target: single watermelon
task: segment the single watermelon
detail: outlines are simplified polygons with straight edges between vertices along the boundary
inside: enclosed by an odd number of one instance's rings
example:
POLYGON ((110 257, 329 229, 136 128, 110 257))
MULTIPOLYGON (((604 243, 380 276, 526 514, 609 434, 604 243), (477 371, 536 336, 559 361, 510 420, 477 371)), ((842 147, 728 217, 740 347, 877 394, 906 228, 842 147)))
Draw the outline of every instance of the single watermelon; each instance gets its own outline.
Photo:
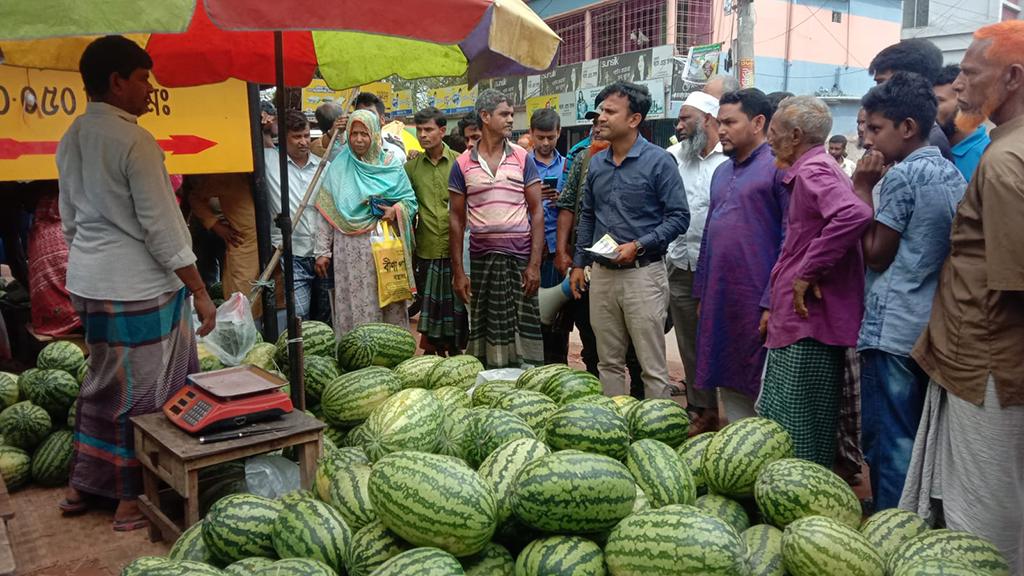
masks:
POLYGON ((201 520, 185 530, 174 543, 168 555, 168 560, 180 561, 185 560, 203 563, 212 564, 214 561, 205 545, 202 534, 203 520, 201 520))
POLYGON ((692 476, 686 465, 676 451, 666 444, 655 439, 642 439, 630 445, 627 453, 626 464, 637 484, 643 491, 652 509, 674 504, 693 504, 696 499, 696 487, 692 476))
POLYGON ((251 557, 233 563, 229 565, 223 570, 226 575, 233 576, 251 576, 259 570, 274 564, 274 560, 263 557, 251 557))
POLYGON ((512 516, 512 494, 514 482, 518 474, 528 463, 551 453, 549 449, 544 443, 534 439, 524 438, 511 441, 501 446, 489 455, 479 467, 478 473, 490 486, 497 502, 497 520, 499 525, 505 524, 512 516))
POLYGON ((344 561, 349 555, 352 535, 342 515, 332 507, 320 501, 306 498, 298 498, 281 502, 281 509, 274 522, 272 536, 274 548, 280 558, 308 558, 322 562, 339 574, 344 571, 344 561))
POLYGON ((491 541, 479 554, 459 559, 466 576, 515 576, 515 560, 509 551, 504 546, 491 541))
POLYGON ((384 455, 405 450, 428 452, 434 452, 437 447, 440 429, 444 418, 444 411, 442 406, 430 391, 416 388, 399 391, 376 408, 370 415, 365 424, 366 432, 366 441, 363 447, 371 461, 376 461, 384 455))
POLYGON ((549 364, 547 365, 531 368, 523 372, 518 378, 516 382, 518 388, 542 392, 547 381, 553 376, 559 373, 572 370, 568 365, 562 364, 549 364))
POLYGON ((773 526, 764 524, 760 524, 749 528, 742 532, 741 536, 746 547, 746 559, 750 576, 785 576, 782 553, 782 544, 783 532, 773 526))
POLYGON ((468 355, 458 355, 445 358, 438 362, 428 371, 424 381, 424 387, 433 389, 450 386, 468 390, 475 384, 478 374, 484 370, 483 364, 475 357, 468 355))
MULTIPOLYGON (((810 461, 792 458, 786 458, 770 463, 762 469, 754 488, 754 493, 758 508, 766 521, 780 528, 784 528, 794 521, 807 516, 822 515, 832 518, 853 529, 859 528, 862 513, 859 500, 847 483, 832 471, 810 461)), ((705 460, 711 455, 706 453, 705 460)))
POLYGON ((273 539, 274 523, 281 509, 279 502, 251 494, 234 494, 222 498, 213 505, 204 520, 202 532, 205 545, 215 559, 219 562, 226 564, 254 556, 276 557, 273 539))
POLYGON ((340 375, 335 362, 333 358, 322 356, 309 355, 304 357, 304 380, 307 399, 313 402, 319 402, 323 392, 327 385, 335 380, 340 375))
POLYGON ((32 457, 31 473, 33 481, 38 485, 50 487, 67 485, 74 445, 73 432, 69 430, 58 430, 46 438, 35 451, 32 457))
POLYGON ((758 475, 765 466, 780 459, 793 457, 793 442, 786 430, 775 421, 764 418, 744 418, 727 426, 715 434, 706 448, 706 455, 702 461, 702 474, 709 490, 714 493, 735 497, 752 497, 758 475))
POLYGON ((337 572, 327 565, 315 559, 303 558, 287 558, 272 563, 272 564, 258 568, 253 574, 253 576, 336 576, 337 572))
POLYGON ((473 410, 467 424, 463 439, 463 452, 462 456, 471 467, 476 468, 494 451, 505 443, 522 438, 535 438, 535 433, 521 418, 510 413, 494 409, 482 408, 473 410))
POLYGON ((25 451, 15 447, 5 445, 0 447, 0 473, 8 489, 15 490, 26 484, 30 477, 31 468, 29 455, 25 451))
POLYGON ((529 425, 535 432, 539 433, 544 430, 546 421, 559 407, 555 402, 542 393, 530 390, 516 389, 501 398, 495 403, 494 408, 509 412, 519 417, 529 425))
POLYGON ((72 375, 76 374, 85 360, 84 352, 79 346, 69 341, 57 341, 47 344, 39 353, 36 363, 37 368, 62 370, 72 375))
POLYGON ((0 372, 0 411, 18 402, 19 396, 18 377, 12 373, 4 372, 0 372))
POLYGON ((29 401, 21 401, 0 412, 0 432, 9 445, 26 450, 32 450, 42 442, 49 434, 52 428, 52 421, 45 410, 29 401))
POLYGON ((435 547, 421 547, 406 551, 386 561, 374 572, 372 576, 409 576, 413 575, 432 576, 464 576, 465 572, 457 559, 451 554, 435 547))
POLYGON ((694 480, 698 496, 707 492, 707 486, 703 474, 702 459, 708 445, 716 432, 705 432, 689 438, 677 447, 677 452, 683 460, 692 474, 694 480))
POLYGON ((552 375, 547 381, 541 391, 558 404, 563 405, 588 396, 598 396, 602 394, 602 385, 598 378, 588 372, 580 370, 572 370, 568 371, 560 371, 552 375))
POLYGON ((989 576, 1011 576, 1010 568, 1005 558, 991 542, 979 536, 966 532, 947 529, 937 529, 928 531, 906 541, 897 547, 886 561, 887 573, 892 574, 908 570, 907 566, 921 559, 952 560, 967 565, 977 573, 989 576))
POLYGON ((402 389, 401 382, 397 379, 392 371, 386 368, 374 366, 343 374, 328 384, 322 393, 321 408, 328 423, 339 426, 354 426, 363 422, 373 411, 390 397, 402 389))
POLYGON ((560 575, 583 576, 606 576, 604 555, 600 546, 592 541, 578 536, 552 536, 542 539, 533 541, 524 548, 516 560, 515 569, 516 576, 545 576, 560 575))
POLYGON ((893 508, 877 512, 865 521, 860 528, 860 532, 880 555, 882 559, 887 561, 894 551, 905 542, 927 531, 929 527, 925 520, 913 512, 893 508))
POLYGON ((369 463, 348 463, 338 467, 329 482, 328 489, 331 504, 341 515, 352 530, 357 531, 377 519, 377 515, 369 498, 369 480, 371 469, 369 463))
POLYGON ((500 399, 516 390, 514 381, 502 380, 493 380, 480 383, 473 388, 472 395, 472 407, 495 407, 495 405, 500 399))
POLYGON ((565 404, 548 418, 545 427, 545 440, 555 450, 573 449, 607 456, 617 460, 624 460, 629 446, 629 434, 625 420, 612 408, 581 401, 565 404))
POLYGON ((416 350, 415 338, 406 328, 384 323, 371 323, 358 326, 340 339, 337 345, 337 358, 339 367, 347 371, 357 370, 371 366, 382 366, 388 368, 394 368, 414 355, 416 350))
POLYGON ((404 541, 377 519, 371 522, 355 533, 352 541, 350 557, 348 563, 348 576, 369 576, 378 568, 388 560, 413 547, 404 541))
POLYGON ((737 533, 741 533, 750 527, 750 519, 743 505, 736 501, 724 496, 718 494, 710 493, 696 499, 694 506, 713 516, 721 519, 727 522, 735 529, 737 533))
POLYGON ((433 388, 427 381, 427 376, 432 367, 442 361, 442 357, 434 355, 423 355, 419 356, 415 356, 403 361, 394 367, 394 372, 401 382, 403 388, 424 388, 428 389, 433 388))
POLYGON ((242 362, 243 365, 252 365, 268 371, 279 371, 280 367, 276 364, 275 360, 276 348, 274 344, 261 342, 254 345, 245 356, 242 362))
POLYGON ((851 576, 886 576, 885 567, 881 558, 864 537, 854 529, 831 518, 820 516, 808 516, 791 522, 784 531, 782 542, 782 551, 784 567, 791 576, 819 576, 823 574, 841 574, 851 576))
POLYGON ((434 397, 439 401, 446 412, 456 408, 470 408, 472 404, 472 400, 465 390, 451 386, 447 386, 432 390, 434 397))
POLYGON ((673 400, 667 399, 647 399, 640 402, 628 410, 626 417, 631 436, 634 441, 646 438, 652 438, 663 442, 674 448, 683 443, 688 438, 689 418, 685 409, 673 400))
POLYGON ((54 369, 41 369, 26 383, 26 387, 22 391, 25 397, 36 405, 46 410, 50 417, 52 422, 60 422, 64 421, 72 404, 77 398, 79 391, 79 386, 75 377, 66 371, 54 369))

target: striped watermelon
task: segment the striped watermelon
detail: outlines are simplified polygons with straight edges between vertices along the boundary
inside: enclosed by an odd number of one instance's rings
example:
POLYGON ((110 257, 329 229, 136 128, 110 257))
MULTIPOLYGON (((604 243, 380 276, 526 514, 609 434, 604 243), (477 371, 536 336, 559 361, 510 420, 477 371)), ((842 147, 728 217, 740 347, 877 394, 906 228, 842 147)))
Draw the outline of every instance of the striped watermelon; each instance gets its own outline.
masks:
POLYGON ((130 574, 137 576, 222 576, 222 572, 217 568, 207 564, 187 560, 177 561, 161 559, 163 563, 149 562, 140 567, 126 567, 121 576, 130 574))
POLYGON ((212 557, 221 563, 226 564, 252 556, 276 557, 273 541, 273 526, 281 507, 279 502, 251 494, 234 494, 225 497, 215 503, 210 509, 203 523, 202 533, 204 542, 212 557))
POLYGON ((621 415, 625 416, 632 407, 639 403, 638 399, 628 395, 617 395, 610 398, 616 405, 621 415))
POLYGON ((506 523, 512 516, 512 491, 514 482, 519 472, 529 463, 550 453, 549 447, 537 440, 525 438, 506 443, 490 454, 479 467, 478 474, 489 484, 496 499, 497 507, 497 523, 501 525, 506 523))
POLYGON ((471 469, 445 456, 415 452, 399 452, 382 457, 374 466, 369 481, 370 499, 384 525, 404 539, 418 546, 435 546, 460 557, 476 554, 481 551, 494 534, 497 520, 497 507, 491 487, 471 469))
POLYGON ((617 414, 622 415, 618 405, 610 397, 602 395, 589 395, 591 396, 586 396, 573 401, 575 403, 595 404, 609 409, 613 411, 617 414))
POLYGON ((978 576, 978 570, 969 564, 946 558, 920 558, 910 561, 899 568, 891 576, 978 576))
POLYGON ((437 453, 463 459, 469 442, 466 437, 470 421, 473 417, 473 411, 463 408, 456 408, 445 414, 438 436, 437 453))
POLYGON ((432 452, 437 448, 438 436, 444 417, 444 409, 430 391, 418 388, 400 390, 373 411, 365 423, 367 440, 363 447, 371 461, 376 461, 386 454, 401 451, 411 451, 432 452))
POLYGON ((385 527, 381 520, 377 519, 371 522, 355 533, 352 540, 351 551, 348 561, 348 576, 368 576, 389 559, 411 548, 411 546, 385 527))
MULTIPOLYGON (((34 368, 29 368, 20 373, 17 378, 17 383, 19 391, 23 388, 25 384, 29 379, 33 378, 36 373, 41 369, 32 367, 34 368)), ((23 393, 20 397, 24 399, 23 393)))
POLYGON ((886 572, 883 561, 867 540, 856 530, 831 518, 820 516, 807 516, 794 521, 785 528, 782 541, 782 548, 784 567, 791 576, 820 576, 824 574, 841 574, 845 576, 884 576, 886 572))
POLYGON ((758 474, 766 465, 780 459, 793 457, 793 442, 788 432, 773 420, 755 417, 742 419, 728 425, 714 435, 706 449, 706 454, 702 461, 702 474, 711 492, 734 497, 751 497, 758 474))
POLYGON ((657 439, 674 448, 683 443, 688 438, 689 418, 685 409, 674 401, 669 399, 648 399, 639 402, 627 411, 626 418, 631 436, 634 441, 647 438, 657 439))
POLYGON ((336 470, 329 484, 330 503, 339 511, 346 523, 353 531, 357 531, 378 517, 377 516, 369 499, 368 486, 371 467, 367 464, 359 464, 351 463, 343 466, 336 470))
POLYGON ((1011 576, 1010 568, 1006 560, 995 546, 983 538, 967 532, 944 529, 937 529, 922 533, 898 546, 887 559, 886 566, 889 574, 893 574, 906 569, 909 564, 925 559, 952 560, 969 566, 976 574, 988 576, 1011 576))
POLYGON ((250 576, 261 569, 274 564, 274 560, 263 557, 251 557, 233 563, 224 568, 223 572, 227 575, 234 576, 250 576))
POLYGON ((26 383, 26 387, 20 391, 28 400, 47 411, 50 416, 52 422, 60 422, 64 421, 72 403, 76 400, 79 392, 79 386, 75 377, 66 371, 53 369, 42 369, 37 372, 26 383))
POLYGON ((263 566, 253 573, 253 576, 335 576, 339 574, 326 564, 317 560, 305 558, 288 558, 274 562, 268 566, 263 566))
POLYGON ((268 371, 279 371, 280 367, 275 363, 276 347, 273 343, 258 342, 252 347, 243 359, 242 364, 255 366, 268 371))
POLYGON ((547 418, 558 409, 558 405, 544 394, 537 391, 516 389, 501 398, 495 403, 494 408, 509 412, 519 417, 529 425, 536 433, 544 429, 547 418))
POLYGON ((707 486, 703 474, 702 459, 708 445, 716 432, 705 432, 689 438, 677 447, 677 451, 692 474, 698 495, 701 495, 707 492, 707 486))
POLYGON ((472 404, 469 394, 464 390, 451 386, 434 389, 432 392, 435 398, 439 401, 446 412, 456 408, 470 408, 472 404))
POLYGON ((77 398, 72 404, 68 411, 66 419, 66 424, 68 428, 74 429, 77 411, 77 398))
POLYGON ((16 375, 6 372, 0 372, 0 411, 16 403, 19 398, 19 394, 18 379, 16 375))
POLYGON ((737 533, 741 533, 750 527, 750 520, 744 507, 738 502, 727 497, 718 494, 710 493, 696 499, 695 507, 696 507, 711 515, 719 518, 727 522, 735 529, 737 533))
POLYGON ((398 364, 393 370, 401 382, 404 389, 411 388, 431 388, 426 378, 431 368, 441 361, 442 357, 434 355, 421 355, 419 356, 414 356, 398 364))
MULTIPOLYGON (((335 335, 333 330, 328 324, 317 321, 308 320, 301 323, 303 356, 319 356, 334 357, 335 349, 335 335)), ((275 345, 275 361, 281 371, 289 372, 288 333, 286 329, 278 338, 275 345)))
POLYGON ((416 351, 416 340, 407 328, 385 323, 368 323, 356 327, 339 340, 337 346, 337 358, 339 367, 347 372, 372 366, 382 366, 390 369, 413 357, 416 351))
POLYGON ((470 389, 476 382, 478 374, 484 370, 484 366, 476 357, 469 355, 458 355, 445 358, 435 364, 427 373, 425 379, 425 387, 433 389, 448 386, 452 386, 466 390, 470 389))
POLYGON ((927 531, 929 527, 925 520, 913 512, 893 508, 880 511, 874 514, 861 525, 860 532, 885 561, 903 543, 927 531))
POLYGON ((205 544, 202 534, 203 520, 201 520, 185 530, 174 543, 168 555, 168 559, 176 561, 186 560, 209 564, 215 562, 205 544))
POLYGON ((520 418, 510 413, 495 409, 482 408, 473 410, 467 423, 463 439, 463 457, 471 467, 476 468, 493 452, 504 444, 513 440, 525 438, 534 439, 536 436, 532 429, 520 418))
POLYGON ((81 348, 72 342, 68 341, 58 341, 47 344, 38 355, 36 363, 36 368, 61 370, 73 375, 77 373, 81 366, 85 361, 85 356, 81 348))
POLYGON ((281 509, 273 525, 272 539, 274 548, 280 558, 308 558, 321 561, 339 574, 344 571, 344 562, 349 554, 352 536, 349 528, 341 514, 329 505, 314 499, 300 498, 281 503, 281 509))
POLYGON ((421 547, 406 551, 390 559, 373 572, 373 576, 464 576, 465 572, 458 560, 451 554, 435 547, 421 547))
POLYGON ((784 528, 794 521, 804 517, 818 515, 830 517, 851 528, 859 527, 862 513, 859 500, 847 483, 829 469, 812 462, 791 457, 770 463, 763 468, 755 484, 754 493, 758 508, 766 521, 780 528, 784 528))
POLYGON ((89 364, 86 360, 81 366, 77 372, 75 373, 76 379, 80 387, 83 383, 88 373, 89 364))
POLYGON ((136 559, 125 566, 121 573, 121 576, 140 576, 146 570, 159 568, 170 565, 173 562, 163 557, 145 556, 136 559))
POLYGON ((14 490, 24 485, 30 479, 30 457, 25 451, 15 447, 5 445, 0 447, 0 473, 8 489, 14 490))
POLYGON ((514 382, 505 380, 494 380, 483 382, 475 386, 472 391, 472 407, 494 407, 498 400, 516 390, 514 382))
POLYGON ((572 449, 599 454, 618 460, 624 460, 629 446, 629 434, 625 420, 613 409, 596 404, 577 401, 566 404, 548 418, 545 427, 545 440, 555 450, 572 449))
POLYGON ((0 431, 8 445, 26 450, 32 450, 48 436, 52 428, 51 419, 45 410, 29 401, 23 401, 14 404, 0 412, 0 431))
POLYGON ((785 576, 782 553, 782 541, 783 533, 776 527, 765 524, 761 524, 750 527, 741 534, 746 549, 746 559, 749 572, 749 576, 785 576))
POLYGON ((696 488, 691 474, 680 456, 668 445, 653 439, 642 439, 630 445, 626 457, 626 465, 638 486, 643 492, 652 509, 674 504, 693 504, 696 499, 696 488))
POLYGON ((31 470, 31 475, 34 482, 42 486, 52 487, 65 485, 68 480, 74 446, 73 432, 69 430, 58 430, 45 439, 32 455, 31 470))
POLYGON ((513 485, 512 508, 514 515, 526 525, 539 530, 558 533, 589 533, 607 530, 631 513, 636 495, 636 486, 627 468, 619 462, 609 457, 575 451, 563 451, 550 454, 527 463, 517 476, 513 485))
POLYGON ((509 551, 503 546, 494 542, 487 544, 481 552, 473 556, 459 559, 466 576, 515 576, 515 560, 509 551))
POLYGON ((621 522, 612 530, 605 548, 605 559, 611 576, 641 575, 706 576, 736 576, 745 574, 744 546, 742 540, 727 523, 694 507, 685 505, 671 505, 634 514, 621 522))
POLYGON ((371 412, 391 396, 402 389, 401 383, 389 369, 381 367, 370 367, 344 374, 329 383, 324 390, 321 399, 321 408, 327 423, 338 426, 354 426, 368 418, 371 412))
POLYGON ((594 375, 582 370, 572 370, 568 371, 561 371, 551 376, 544 385, 541 391, 557 403, 563 405, 588 396, 597 396, 602 394, 602 386, 600 380, 594 375))
POLYGON ((339 377, 340 374, 334 359, 330 357, 312 355, 304 356, 304 379, 307 398, 315 402, 319 402, 325 388, 329 384, 339 377))
POLYGON ((365 424, 361 424, 347 431, 343 443, 344 447, 357 447, 365 453, 364 447, 368 439, 366 432, 366 428, 365 424))
MULTIPOLYGON (((337 447, 343 447, 345 438, 349 430, 339 426, 328 425, 323 431, 324 437, 331 440, 335 445, 337 447)), ((321 421, 326 422, 324 415, 323 417, 322 405, 318 405, 320 413, 317 417, 321 421)))
POLYGON ((542 366, 528 369, 519 376, 516 382, 517 388, 542 392, 545 385, 550 378, 556 374, 572 370, 567 364, 549 364, 542 366))
POLYGON ((518 556, 515 565, 515 576, 603 576, 607 574, 603 553, 599 545, 588 539, 576 536, 552 536, 529 543, 518 556))

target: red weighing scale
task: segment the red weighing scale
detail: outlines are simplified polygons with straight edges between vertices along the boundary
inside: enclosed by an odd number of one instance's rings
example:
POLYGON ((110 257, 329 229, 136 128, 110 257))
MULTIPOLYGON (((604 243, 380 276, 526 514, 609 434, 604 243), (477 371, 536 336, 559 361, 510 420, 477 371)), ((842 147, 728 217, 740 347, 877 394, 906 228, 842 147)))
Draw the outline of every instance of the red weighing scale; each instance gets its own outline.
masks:
POLYGON ((245 365, 187 376, 188 383, 164 405, 163 412, 171 422, 189 433, 197 434, 220 430, 227 430, 282 416, 293 411, 293 405, 288 395, 279 389, 288 382, 256 366, 245 365))

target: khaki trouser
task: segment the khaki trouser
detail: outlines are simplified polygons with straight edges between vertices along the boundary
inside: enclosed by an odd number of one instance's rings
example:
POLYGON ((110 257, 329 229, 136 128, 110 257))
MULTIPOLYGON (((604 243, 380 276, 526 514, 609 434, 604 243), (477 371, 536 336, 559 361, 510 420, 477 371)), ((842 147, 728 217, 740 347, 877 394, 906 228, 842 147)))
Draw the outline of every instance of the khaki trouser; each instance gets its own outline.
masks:
POLYGON ((642 370, 646 398, 665 398, 670 396, 664 330, 668 306, 669 289, 666 270, 663 264, 656 262, 641 268, 612 269, 596 264, 591 269, 590 298, 591 324, 596 335, 600 377, 605 395, 627 395, 629 391, 626 381, 626 357, 629 344, 632 339, 642 370))

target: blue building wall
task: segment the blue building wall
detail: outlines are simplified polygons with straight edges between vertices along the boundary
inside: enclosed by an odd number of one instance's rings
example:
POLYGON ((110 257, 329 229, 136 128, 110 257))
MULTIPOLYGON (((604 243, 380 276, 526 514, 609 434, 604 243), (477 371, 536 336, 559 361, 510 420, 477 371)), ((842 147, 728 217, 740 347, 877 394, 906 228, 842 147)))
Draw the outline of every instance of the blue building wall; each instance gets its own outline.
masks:
POLYGON ((568 12, 574 11, 600 2, 593 0, 534 0, 527 3, 530 7, 544 19, 568 12))
POLYGON ((837 83, 837 69, 839 92, 831 95, 854 96, 859 98, 873 86, 874 82, 866 69, 857 67, 846 68, 838 65, 801 61, 790 61, 789 66, 789 74, 788 87, 785 78, 786 64, 784 59, 767 57, 755 57, 755 86, 766 92, 786 90, 795 94, 817 94, 821 91, 829 93, 837 83))

